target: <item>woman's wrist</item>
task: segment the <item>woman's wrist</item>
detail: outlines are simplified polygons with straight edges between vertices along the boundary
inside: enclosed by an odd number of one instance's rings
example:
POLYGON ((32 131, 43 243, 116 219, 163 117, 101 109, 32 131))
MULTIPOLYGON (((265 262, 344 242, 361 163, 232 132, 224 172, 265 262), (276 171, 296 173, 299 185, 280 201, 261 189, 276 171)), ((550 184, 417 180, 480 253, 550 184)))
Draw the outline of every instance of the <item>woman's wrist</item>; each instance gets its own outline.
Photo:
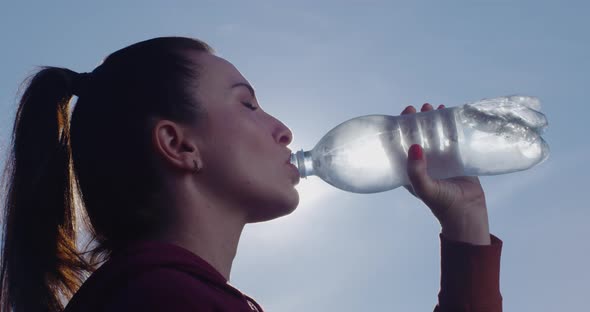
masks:
POLYGON ((477 211, 469 210, 465 211, 465 213, 459 216, 455 216, 446 222, 441 222, 442 228, 441 232, 444 237, 449 240, 468 243, 476 245, 490 245, 491 243, 488 218, 487 213, 487 209, 475 210, 477 211))

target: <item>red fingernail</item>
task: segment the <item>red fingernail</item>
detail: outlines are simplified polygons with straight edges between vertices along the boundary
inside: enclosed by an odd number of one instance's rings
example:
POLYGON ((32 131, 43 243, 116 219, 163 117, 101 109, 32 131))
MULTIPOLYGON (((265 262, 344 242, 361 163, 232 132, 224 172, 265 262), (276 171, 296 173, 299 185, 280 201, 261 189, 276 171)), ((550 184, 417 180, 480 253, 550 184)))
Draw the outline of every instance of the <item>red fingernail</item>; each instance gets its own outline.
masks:
POLYGON ((409 150, 409 155, 410 159, 415 160, 421 160, 423 157, 423 151, 420 145, 416 144, 415 144, 411 146, 409 150))

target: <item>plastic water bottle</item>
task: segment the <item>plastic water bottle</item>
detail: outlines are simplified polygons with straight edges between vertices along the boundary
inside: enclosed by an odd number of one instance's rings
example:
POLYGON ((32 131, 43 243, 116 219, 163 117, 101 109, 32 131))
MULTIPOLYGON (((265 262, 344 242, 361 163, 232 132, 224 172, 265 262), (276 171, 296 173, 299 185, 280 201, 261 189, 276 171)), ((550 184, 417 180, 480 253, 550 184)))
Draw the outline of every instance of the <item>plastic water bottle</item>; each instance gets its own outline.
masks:
POLYGON ((361 116, 344 122, 330 131, 309 151, 299 151, 291 156, 291 163, 298 167, 301 177, 315 175, 337 188, 356 193, 372 193, 385 191, 409 184, 406 167, 408 149, 413 144, 421 144, 428 163, 428 175, 438 179, 460 176, 496 175, 524 170, 543 162, 549 156, 549 146, 540 135, 548 124, 545 115, 540 112, 540 102, 536 97, 522 96, 508 96, 484 100, 459 106, 419 113, 398 116, 378 115, 361 116))

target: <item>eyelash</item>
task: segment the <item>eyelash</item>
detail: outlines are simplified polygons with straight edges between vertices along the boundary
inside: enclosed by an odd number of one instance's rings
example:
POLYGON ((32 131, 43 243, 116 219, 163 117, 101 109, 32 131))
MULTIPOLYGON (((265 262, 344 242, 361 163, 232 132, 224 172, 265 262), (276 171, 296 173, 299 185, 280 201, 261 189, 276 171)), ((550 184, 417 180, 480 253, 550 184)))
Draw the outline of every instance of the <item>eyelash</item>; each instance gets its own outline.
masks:
POLYGON ((257 110, 257 107, 256 107, 250 103, 248 102, 242 102, 242 104, 248 108, 253 111, 257 110))

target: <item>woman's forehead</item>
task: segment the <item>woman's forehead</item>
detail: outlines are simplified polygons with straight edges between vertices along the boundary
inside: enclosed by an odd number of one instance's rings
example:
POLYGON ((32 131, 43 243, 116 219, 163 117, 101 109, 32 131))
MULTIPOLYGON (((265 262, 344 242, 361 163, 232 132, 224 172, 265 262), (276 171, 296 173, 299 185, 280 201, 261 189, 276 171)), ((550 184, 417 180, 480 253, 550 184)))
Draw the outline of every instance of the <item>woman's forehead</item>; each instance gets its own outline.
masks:
POLYGON ((201 77, 201 81, 205 83, 208 79, 212 83, 216 84, 220 87, 229 87, 236 83, 243 82, 247 82, 246 80, 234 65, 222 58, 208 53, 204 53, 199 56, 198 61, 202 70, 201 77))

